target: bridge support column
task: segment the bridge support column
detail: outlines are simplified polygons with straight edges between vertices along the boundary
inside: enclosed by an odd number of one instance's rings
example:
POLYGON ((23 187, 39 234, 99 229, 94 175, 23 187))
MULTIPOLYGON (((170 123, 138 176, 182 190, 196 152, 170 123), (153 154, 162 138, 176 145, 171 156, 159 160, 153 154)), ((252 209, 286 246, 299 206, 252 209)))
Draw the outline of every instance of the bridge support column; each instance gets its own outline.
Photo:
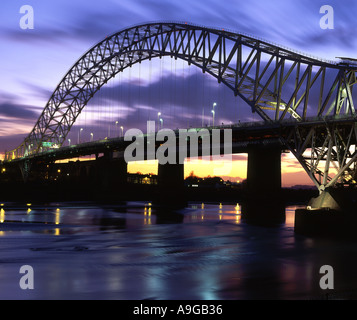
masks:
POLYGON ((109 154, 97 160, 97 181, 99 182, 100 190, 98 191, 103 191, 105 196, 115 199, 120 197, 120 192, 124 192, 127 185, 127 164, 124 158, 113 158, 113 154, 109 154))
POLYGON ((284 204, 281 198, 281 149, 278 147, 269 147, 260 146, 256 147, 252 147, 248 152, 247 180, 246 195, 245 200, 242 204, 242 218, 247 221, 259 224, 282 223, 285 219, 285 211, 284 204))
POLYGON ((158 190, 159 194, 157 199, 158 203, 171 206, 183 206, 187 203, 186 198, 184 184, 184 164, 163 164, 165 165, 158 164, 158 190))
POLYGON ((262 195, 269 193, 279 193, 281 189, 281 150, 278 148, 253 148, 248 153, 247 185, 249 193, 257 195, 257 196, 262 195))
POLYGON ((319 196, 310 200, 306 209, 297 209, 295 212, 294 229, 295 233, 311 236, 316 236, 346 238, 352 238, 356 239, 355 229, 357 225, 357 218, 355 214, 357 209, 356 198, 356 190, 343 187, 328 188, 321 192, 319 196))

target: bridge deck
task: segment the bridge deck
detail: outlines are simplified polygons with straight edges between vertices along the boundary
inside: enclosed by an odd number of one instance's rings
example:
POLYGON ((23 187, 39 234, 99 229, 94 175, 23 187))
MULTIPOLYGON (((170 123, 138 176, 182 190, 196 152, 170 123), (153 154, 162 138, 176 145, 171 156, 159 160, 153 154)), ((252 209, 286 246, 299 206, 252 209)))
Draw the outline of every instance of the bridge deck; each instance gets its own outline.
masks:
MULTIPOLYGON (((282 143, 281 137, 287 136, 292 128, 308 129, 315 128, 324 128, 328 125, 337 125, 342 128, 345 124, 348 128, 357 121, 357 117, 338 115, 340 116, 326 117, 323 119, 316 117, 308 119, 303 122, 296 122, 296 120, 286 120, 282 123, 268 123, 263 121, 255 122, 250 122, 228 125, 224 125, 212 127, 198 128, 191 128, 186 130, 198 130, 207 129, 212 135, 212 130, 217 129, 222 131, 226 129, 232 129, 232 145, 233 153, 240 153, 247 152, 247 148, 252 145, 261 144, 280 146, 282 150, 289 148, 282 143)), ((16 159, 4 160, 2 164, 17 162, 22 162, 27 160, 42 161, 53 161, 73 158, 104 153, 110 151, 118 151, 122 153, 121 156, 123 156, 125 148, 133 141, 125 141, 123 136, 114 138, 105 139, 57 148, 48 150, 16 159)), ((174 130, 177 138, 179 135, 179 130, 174 130)), ((156 148, 162 143, 157 142, 156 148)), ((145 139, 148 136, 144 134, 145 139)))

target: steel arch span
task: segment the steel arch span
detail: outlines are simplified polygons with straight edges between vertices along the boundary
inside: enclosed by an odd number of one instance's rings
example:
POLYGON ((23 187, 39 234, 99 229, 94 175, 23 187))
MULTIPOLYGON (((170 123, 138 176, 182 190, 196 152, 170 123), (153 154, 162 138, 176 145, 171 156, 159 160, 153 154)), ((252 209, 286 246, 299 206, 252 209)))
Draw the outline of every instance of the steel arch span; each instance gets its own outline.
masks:
MULTIPOLYGON (((221 29, 209 28, 192 24, 171 22, 158 22, 134 26, 120 31, 104 39, 86 52, 72 67, 57 86, 32 130, 19 147, 5 154, 5 160, 16 159, 40 153, 48 149, 46 142, 51 142, 61 146, 80 113, 97 91, 118 73, 135 64, 147 60, 168 56, 185 60, 189 64, 195 65, 231 89, 235 95, 243 99, 251 110, 256 113, 267 123, 282 125, 288 118, 298 125, 305 123, 311 118, 337 120, 342 116, 355 119, 356 110, 353 101, 352 89, 356 81, 357 64, 350 60, 343 60, 339 63, 316 58, 243 34, 221 29), (313 92, 318 92, 318 97, 313 98, 313 92)), ((314 145, 314 134, 308 133, 306 137, 300 137, 298 129, 288 135, 288 139, 283 142, 291 149, 310 176, 319 187, 318 179, 314 180, 313 175, 321 175, 320 171, 314 168, 302 154, 304 150, 314 145)), ((335 155, 336 145, 334 135, 329 134, 331 142, 324 142, 323 146, 315 146, 319 153, 319 160, 324 159, 328 152, 335 155)), ((345 168, 346 164, 355 154, 341 162, 340 167, 345 168)), ((312 152, 310 163, 316 155, 312 152)), ((350 144, 357 139, 348 139, 350 144)), ((330 181, 325 176, 324 181, 330 181)))

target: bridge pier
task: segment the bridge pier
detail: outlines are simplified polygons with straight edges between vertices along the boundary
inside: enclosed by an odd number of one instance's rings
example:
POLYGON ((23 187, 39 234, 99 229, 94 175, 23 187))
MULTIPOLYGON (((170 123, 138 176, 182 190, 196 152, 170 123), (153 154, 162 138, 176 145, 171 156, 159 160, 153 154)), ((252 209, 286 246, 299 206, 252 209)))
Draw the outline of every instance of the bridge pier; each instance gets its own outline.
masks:
POLYGON ((158 192, 159 192, 157 200, 158 204, 161 204, 174 207, 179 206, 183 206, 187 204, 184 182, 184 164, 177 163, 179 164, 158 164, 158 192))
POLYGON ((285 222, 285 207, 281 197, 281 148, 273 146, 265 147, 264 145, 251 147, 248 151, 247 182, 245 201, 242 204, 242 219, 247 222, 251 222, 255 224, 272 224, 285 222))
POLYGON ((314 198, 311 199, 308 204, 308 209, 317 210, 315 209, 328 208, 334 210, 340 211, 342 209, 341 204, 343 203, 342 199, 338 199, 339 197, 335 195, 333 191, 331 190, 323 190, 318 197, 314 198))
POLYGON ((295 212, 295 218, 294 229, 295 233, 311 236, 316 236, 346 238, 356 238, 355 230, 357 225, 357 218, 355 214, 357 208, 356 199, 357 191, 354 189, 349 189, 345 187, 336 188, 327 189, 321 192, 319 196, 310 200, 306 209, 297 209, 295 212))
POLYGON ((119 192, 125 190, 127 183, 127 163, 123 157, 114 157, 113 152, 109 152, 103 155, 105 156, 96 160, 96 169, 97 173, 96 176, 97 186, 100 186, 100 191, 106 195, 110 195, 112 196, 115 192, 119 192))
POLYGON ((248 192, 257 196, 261 196, 270 193, 270 194, 279 193, 281 189, 281 148, 275 148, 253 147, 248 152, 247 181, 248 192))

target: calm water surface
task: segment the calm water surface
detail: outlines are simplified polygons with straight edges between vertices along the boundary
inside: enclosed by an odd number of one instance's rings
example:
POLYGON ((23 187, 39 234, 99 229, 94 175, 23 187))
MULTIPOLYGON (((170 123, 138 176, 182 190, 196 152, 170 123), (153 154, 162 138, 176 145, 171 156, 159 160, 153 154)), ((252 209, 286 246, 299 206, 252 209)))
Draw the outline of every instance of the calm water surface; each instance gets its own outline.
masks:
POLYGON ((201 299, 318 299, 326 296, 347 299, 356 297, 357 243, 352 241, 316 239, 294 234, 294 214, 297 206, 286 207, 285 222, 273 227, 254 226, 244 223, 241 218, 241 208, 239 204, 200 203, 190 203, 187 208, 168 214, 167 209, 160 209, 147 202, 128 202, 121 205, 103 206, 86 203, 55 203, 43 205, 3 203, 0 208, 0 299, 201 299), (335 289, 328 292, 320 288, 319 283, 322 276, 319 272, 322 265, 331 265, 334 269, 335 289), (22 290, 19 285, 20 277, 19 270, 22 265, 31 265, 34 270, 34 290, 22 290))

